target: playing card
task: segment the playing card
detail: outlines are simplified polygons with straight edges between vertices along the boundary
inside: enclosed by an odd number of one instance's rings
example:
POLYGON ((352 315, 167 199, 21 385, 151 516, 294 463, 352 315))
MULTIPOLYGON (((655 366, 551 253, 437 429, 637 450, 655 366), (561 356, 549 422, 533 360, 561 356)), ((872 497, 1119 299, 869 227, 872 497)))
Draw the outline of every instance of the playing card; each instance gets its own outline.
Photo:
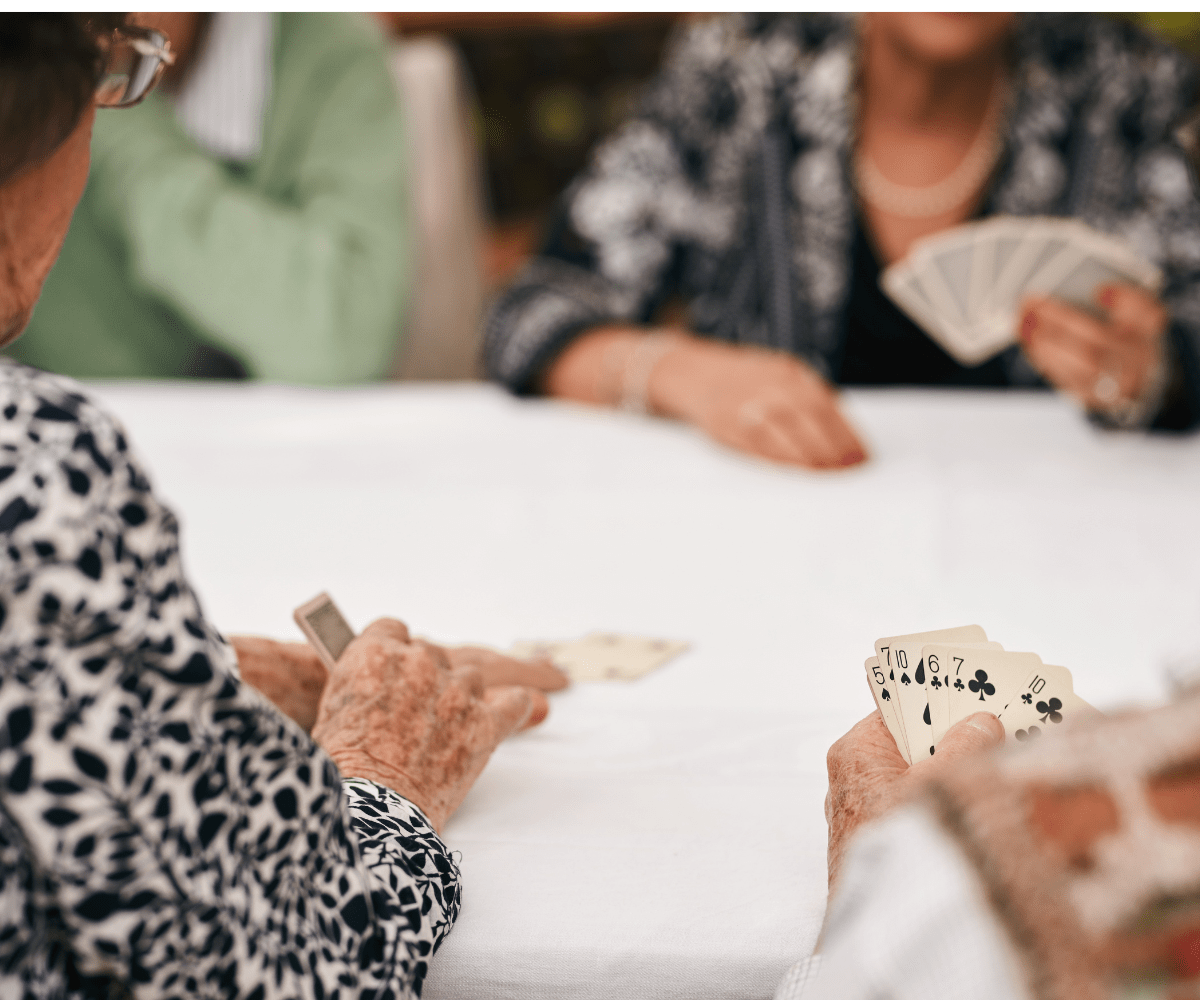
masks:
POLYGON ((1074 694, 1072 677, 1068 668, 1052 665, 1042 665, 1027 676, 999 717, 1004 727, 1006 738, 1022 742, 1034 740, 1054 731, 1069 718, 1077 718, 1097 714, 1097 710, 1074 694))
POLYGON ((930 643, 987 642, 987 636, 979 625, 961 627, 882 638, 876 641, 875 648, 881 666, 895 673, 898 713, 911 763, 933 754, 933 744, 928 702, 925 695, 925 672, 921 652, 923 646, 930 643))
POLYGON ((515 644, 509 652, 515 656, 546 656, 575 682, 587 681, 634 680, 657 668, 688 648, 689 643, 610 633, 592 633, 580 639, 572 641, 524 642, 515 644))
POLYGON ((1033 653, 982 649, 964 649, 949 654, 948 660, 943 660, 943 680, 947 703, 946 728, 977 712, 985 711, 997 714, 1019 693, 1021 684, 1030 673, 1042 666, 1040 657, 1033 653))
POLYGON ((866 660, 865 667, 869 684, 877 707, 902 756, 911 763, 902 733, 898 726, 896 716, 896 703, 893 695, 894 683, 879 665, 879 657, 873 656, 866 660))
POLYGON ((950 326, 964 330, 969 324, 968 303, 971 286, 972 265, 974 253, 973 232, 965 227, 959 227, 946 233, 940 241, 927 243, 915 251, 913 257, 913 270, 921 276, 921 285, 950 326))
POLYGON ((949 727, 948 718, 948 687, 951 682, 948 674, 956 665, 955 658, 969 650, 982 649, 1003 650, 1002 644, 995 642, 984 643, 927 644, 922 647, 921 655, 925 665, 925 691, 929 709, 933 744, 936 745, 949 727))
POLYGON ((1155 292, 1161 286, 1162 272, 1141 258, 1124 241, 1072 219, 995 217, 980 222, 970 223, 915 241, 907 257, 886 269, 879 282, 887 294, 944 349, 965 365, 978 365, 1015 342, 1017 314, 1022 300, 1033 293, 1053 296, 1078 307, 1096 311, 1094 298, 1097 285, 1109 282, 1134 283, 1155 292))
POLYGON ((904 261, 887 268, 880 280, 881 286, 889 296, 911 319, 937 339, 945 335, 940 332, 946 324, 920 285, 910 263, 904 261))

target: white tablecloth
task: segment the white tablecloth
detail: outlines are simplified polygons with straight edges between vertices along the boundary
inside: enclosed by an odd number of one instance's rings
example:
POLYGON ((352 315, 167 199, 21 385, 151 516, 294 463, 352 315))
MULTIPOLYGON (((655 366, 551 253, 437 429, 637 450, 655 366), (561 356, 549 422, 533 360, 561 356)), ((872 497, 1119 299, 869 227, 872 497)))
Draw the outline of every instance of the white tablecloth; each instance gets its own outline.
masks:
POLYGON ((290 609, 322 588, 331 591, 356 628, 393 613, 434 639, 506 645, 515 639, 572 637, 599 628, 690 640, 694 650, 637 683, 581 686, 555 697, 547 724, 504 745, 445 832, 461 859, 465 883, 463 915, 432 967, 429 1000, 521 998, 767 998, 787 966, 812 948, 824 908, 824 754, 829 743, 872 708, 861 665, 876 636, 978 621, 1010 650, 1033 650, 1074 670, 1077 692, 1101 707, 1162 697, 1164 659, 1200 646, 1200 440, 1113 435, 1091 429, 1069 404, 1051 395, 855 392, 846 401, 874 456, 861 470, 826 475, 787 470, 730 454, 669 423, 542 402, 518 402, 487 386, 386 387, 332 392, 247 386, 100 386, 93 389, 123 416, 159 490, 182 516, 185 560, 209 615, 225 631, 297 637, 290 609))

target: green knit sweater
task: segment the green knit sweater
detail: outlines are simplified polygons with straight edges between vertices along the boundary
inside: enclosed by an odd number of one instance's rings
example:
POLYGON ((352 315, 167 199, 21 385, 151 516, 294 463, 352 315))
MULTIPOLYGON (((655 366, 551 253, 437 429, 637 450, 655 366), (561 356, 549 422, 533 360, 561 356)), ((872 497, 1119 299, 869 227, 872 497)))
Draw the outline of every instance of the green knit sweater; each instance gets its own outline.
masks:
POLYGON ((166 98, 156 93, 135 109, 98 111, 88 185, 28 330, 8 351, 22 362, 78 377, 169 377, 184 374, 201 345, 213 345, 237 357, 252 376, 278 381, 337 383, 382 377, 395 352, 410 280, 413 255, 406 182, 406 153, 399 106, 382 36, 367 19, 348 14, 289 14, 276 20, 272 83, 260 154, 248 164, 227 164, 202 150, 182 131, 166 98))

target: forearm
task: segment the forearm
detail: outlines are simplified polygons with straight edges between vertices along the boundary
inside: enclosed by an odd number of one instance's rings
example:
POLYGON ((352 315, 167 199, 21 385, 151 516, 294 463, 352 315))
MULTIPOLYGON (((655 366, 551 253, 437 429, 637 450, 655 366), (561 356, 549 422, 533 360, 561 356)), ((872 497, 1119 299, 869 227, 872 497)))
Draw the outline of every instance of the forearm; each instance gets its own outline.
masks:
POLYGON ((608 325, 592 328, 572 342, 547 369, 541 384, 542 391, 554 397, 607 406, 619 406, 633 398, 643 402, 649 412, 680 419, 690 419, 694 417, 696 395, 708 381, 712 362, 736 347, 706 341, 675 328, 644 328, 627 325, 608 325))
POLYGON ((142 293, 161 301, 204 338, 242 358, 253 375, 278 380, 331 383, 378 377, 385 373, 395 347, 407 291, 410 257, 400 148, 393 159, 388 149, 347 150, 341 162, 327 162, 310 151, 298 169, 296 188, 289 197, 272 194, 236 175, 190 142, 161 103, 132 111, 137 119, 106 118, 97 130, 89 200, 103 230, 125 249, 130 282, 142 293))

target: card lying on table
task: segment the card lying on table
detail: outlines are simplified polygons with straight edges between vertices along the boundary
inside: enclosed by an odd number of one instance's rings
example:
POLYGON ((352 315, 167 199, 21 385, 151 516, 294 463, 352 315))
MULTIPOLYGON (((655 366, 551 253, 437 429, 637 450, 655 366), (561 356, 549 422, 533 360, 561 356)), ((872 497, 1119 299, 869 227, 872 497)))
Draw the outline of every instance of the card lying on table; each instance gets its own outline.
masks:
POLYGON ((933 755, 944 734, 954 724, 979 711, 990 711, 1000 719, 1007 737, 1023 742, 1041 737, 1068 718, 1096 714, 1096 710, 1074 694, 1071 673, 1064 667, 1044 664, 1036 653, 1005 651, 1000 643, 989 641, 981 626, 972 625, 882 638, 875 642, 876 655, 866 660, 865 669, 875 703, 900 752, 910 764, 933 755))
POLYGON ((512 656, 523 658, 542 656, 549 659, 575 682, 619 680, 634 680, 661 666, 690 647, 686 642, 596 632, 575 640, 553 641, 526 641, 515 643, 508 652, 512 656))

